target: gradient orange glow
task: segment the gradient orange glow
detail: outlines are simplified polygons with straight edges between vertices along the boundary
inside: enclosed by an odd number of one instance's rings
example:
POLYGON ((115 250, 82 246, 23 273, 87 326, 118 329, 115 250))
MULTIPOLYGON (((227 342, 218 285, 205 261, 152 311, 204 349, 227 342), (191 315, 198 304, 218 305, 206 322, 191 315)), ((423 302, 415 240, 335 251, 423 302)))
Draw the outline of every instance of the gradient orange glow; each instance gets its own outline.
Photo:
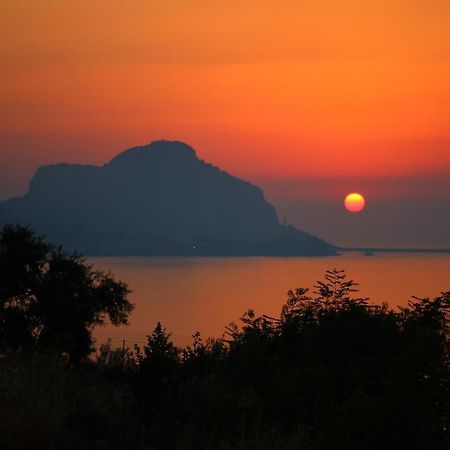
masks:
POLYGON ((450 172, 450 3, 446 0, 382 0, 363 2, 356 0, 285 1, 251 0, 242 2, 166 1, 73 0, 59 1, 16 0, 2 2, 0 18, 2 70, 0 76, 0 131, 3 153, 13 150, 41 163, 63 160, 102 163, 123 148, 161 138, 185 140, 196 148, 203 158, 241 176, 352 175, 372 175, 450 172))
POLYGON ((349 211, 355 213, 355 212, 359 212, 363 210, 365 206, 365 200, 363 196, 361 194, 357 193, 351 193, 346 196, 346 197, 344 201, 345 208, 349 211))

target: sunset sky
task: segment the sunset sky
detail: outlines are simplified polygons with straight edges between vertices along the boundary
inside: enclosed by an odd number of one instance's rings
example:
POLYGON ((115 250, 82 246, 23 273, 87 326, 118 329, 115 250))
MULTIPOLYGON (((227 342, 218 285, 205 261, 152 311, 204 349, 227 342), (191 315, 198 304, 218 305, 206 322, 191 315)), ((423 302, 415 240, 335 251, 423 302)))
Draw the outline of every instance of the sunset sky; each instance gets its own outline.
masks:
POLYGON ((291 0, 287 1, 119 0, 0 0, 0 200, 24 193, 36 166, 64 161, 101 164, 128 147, 163 138, 181 140, 193 146, 201 158, 261 186, 278 211, 290 223, 342 245, 370 245, 434 247, 450 247, 450 2, 446 0, 291 0), (363 213, 353 215, 342 208, 345 194, 361 190, 368 203, 363 213))

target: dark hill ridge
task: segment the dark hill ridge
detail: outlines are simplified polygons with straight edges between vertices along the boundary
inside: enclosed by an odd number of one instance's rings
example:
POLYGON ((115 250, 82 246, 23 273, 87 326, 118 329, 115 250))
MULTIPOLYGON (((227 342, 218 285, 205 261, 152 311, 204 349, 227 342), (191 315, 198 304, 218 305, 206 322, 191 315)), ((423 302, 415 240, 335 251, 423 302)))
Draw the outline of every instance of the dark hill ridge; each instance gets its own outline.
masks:
POLYGON ((118 155, 102 167, 83 165, 58 164, 40 167, 31 181, 29 190, 24 196, 0 203, 0 224, 11 223, 29 224, 56 242, 87 255, 327 255, 336 253, 334 247, 315 237, 294 228, 280 225, 274 208, 266 201, 260 188, 237 178, 199 159, 191 147, 181 142, 157 141, 145 146, 132 148, 118 155))

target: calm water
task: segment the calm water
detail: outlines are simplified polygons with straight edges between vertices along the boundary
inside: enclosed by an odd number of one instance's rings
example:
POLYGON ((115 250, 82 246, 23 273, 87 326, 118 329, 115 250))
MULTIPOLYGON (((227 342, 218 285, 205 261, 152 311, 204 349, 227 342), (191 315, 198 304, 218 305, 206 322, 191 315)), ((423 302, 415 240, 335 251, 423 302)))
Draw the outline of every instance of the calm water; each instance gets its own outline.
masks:
POLYGON ((312 287, 316 280, 322 278, 325 271, 334 267, 346 270, 348 277, 360 283, 359 295, 371 298, 374 303, 388 302, 391 306, 406 305, 411 296, 437 296, 441 291, 450 290, 450 255, 426 254, 381 254, 371 257, 354 254, 348 254, 338 257, 316 258, 267 258, 263 257, 217 258, 94 258, 90 259, 98 268, 111 270, 117 278, 127 282, 132 290, 131 299, 136 305, 128 327, 106 327, 97 331, 96 336, 100 342, 110 337, 115 345, 120 345, 124 338, 128 344, 142 344, 158 320, 173 333, 173 340, 181 346, 191 342, 190 336, 198 329, 204 336, 221 336, 226 325, 240 317, 247 309, 252 308, 259 314, 278 315, 285 300, 287 290, 299 287, 312 287))

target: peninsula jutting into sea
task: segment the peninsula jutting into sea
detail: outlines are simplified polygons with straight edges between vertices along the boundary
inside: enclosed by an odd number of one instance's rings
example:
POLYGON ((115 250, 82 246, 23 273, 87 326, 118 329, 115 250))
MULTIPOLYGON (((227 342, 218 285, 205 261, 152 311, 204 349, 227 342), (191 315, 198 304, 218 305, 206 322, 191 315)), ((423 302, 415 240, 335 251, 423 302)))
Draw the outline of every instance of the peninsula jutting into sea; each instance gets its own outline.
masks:
POLYGON ((291 226, 280 224, 274 207, 265 200, 262 190, 253 184, 235 177, 198 158, 193 148, 181 142, 169 141, 155 141, 148 145, 128 149, 103 166, 61 164, 38 167, 25 196, 0 202, 0 225, 11 223, 29 224, 52 241, 60 243, 66 248, 86 255, 143 256, 257 256, 323 256, 336 254, 336 248, 323 240, 291 226))

